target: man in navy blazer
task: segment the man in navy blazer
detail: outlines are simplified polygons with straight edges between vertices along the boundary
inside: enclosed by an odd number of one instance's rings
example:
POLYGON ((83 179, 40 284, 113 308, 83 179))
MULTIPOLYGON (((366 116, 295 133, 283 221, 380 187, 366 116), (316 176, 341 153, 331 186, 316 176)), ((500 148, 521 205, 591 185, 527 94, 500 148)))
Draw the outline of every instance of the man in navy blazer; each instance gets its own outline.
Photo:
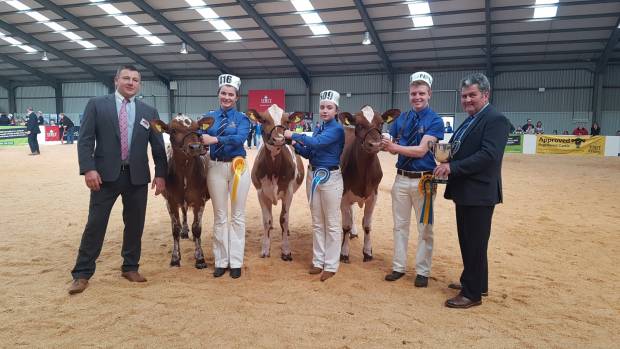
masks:
POLYGON ((31 155, 40 155, 39 143, 37 137, 40 131, 38 120, 36 115, 33 111, 32 107, 28 107, 26 111, 27 117, 26 128, 26 132, 28 136, 28 143, 31 151, 31 155))
POLYGON ((490 235, 492 217, 495 205, 502 202, 501 166, 505 147, 510 129, 510 124, 507 118, 489 103, 490 83, 485 74, 475 73, 464 78, 461 82, 461 105, 469 116, 454 133, 450 141, 453 146, 453 156, 450 162, 439 165, 435 170, 435 175, 442 177, 449 176, 444 198, 453 200, 456 207, 456 217, 458 234, 464 269, 461 275, 460 284, 452 284, 448 287, 461 290, 457 296, 447 300, 445 306, 453 308, 467 308, 481 304, 481 296, 488 294, 488 277, 487 248, 490 235))
POLYGON ((165 190, 165 177, 167 170, 167 161, 162 134, 151 129, 151 121, 159 118, 157 110, 135 98, 140 89, 141 77, 135 66, 127 65, 118 69, 115 79, 116 90, 114 94, 91 98, 85 109, 81 125, 78 146, 78 155, 80 174, 84 175, 86 186, 91 190, 88 220, 84 230, 75 266, 72 272, 73 282, 69 290, 70 294, 81 293, 88 285, 88 281, 95 271, 95 262, 100 254, 111 210, 118 196, 122 196, 124 229, 122 250, 121 254, 123 258, 122 276, 133 282, 145 282, 146 280, 138 271, 141 249, 141 238, 144 226, 147 201, 148 184, 151 180, 146 146, 150 143, 155 166, 155 177, 151 186, 157 195, 165 190))

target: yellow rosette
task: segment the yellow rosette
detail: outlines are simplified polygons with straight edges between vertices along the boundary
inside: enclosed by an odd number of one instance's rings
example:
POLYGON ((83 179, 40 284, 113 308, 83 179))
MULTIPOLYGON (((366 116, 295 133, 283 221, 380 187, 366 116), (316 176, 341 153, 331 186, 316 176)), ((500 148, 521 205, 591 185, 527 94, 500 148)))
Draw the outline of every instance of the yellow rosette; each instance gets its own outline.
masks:
POLYGON ((233 158, 231 165, 234 176, 231 197, 231 203, 235 203, 237 195, 237 190, 240 177, 245 170, 246 166, 245 159, 240 156, 233 158))
POLYGON ((420 219, 420 223, 427 225, 429 224, 433 224, 433 196, 436 192, 437 184, 432 182, 433 177, 432 174, 426 174, 421 177, 418 186, 419 193, 423 195, 424 199, 421 212, 420 219))

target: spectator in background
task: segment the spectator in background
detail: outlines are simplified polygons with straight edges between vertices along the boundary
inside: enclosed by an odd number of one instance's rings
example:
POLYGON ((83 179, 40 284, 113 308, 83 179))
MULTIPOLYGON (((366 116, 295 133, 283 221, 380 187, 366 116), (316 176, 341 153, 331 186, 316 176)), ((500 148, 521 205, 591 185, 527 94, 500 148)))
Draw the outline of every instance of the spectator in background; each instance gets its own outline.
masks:
MULTIPOLYGON (((70 118, 64 115, 64 113, 60 113, 61 119, 59 123, 59 128, 64 130, 64 134, 66 135, 67 144, 73 144, 74 142, 74 124, 70 118)), ((61 144, 62 142, 62 132, 61 134, 61 144)))
POLYGON ((541 120, 537 121, 534 131, 535 131, 535 134, 544 134, 544 130, 541 120))
POLYGON ((562 134, 563 135, 569 135, 569 134, 568 130, 564 130, 562 134))
POLYGON ((588 132, 583 125, 580 124, 574 129, 572 134, 578 136, 584 135, 588 135, 588 132))
POLYGON ((17 125, 16 124, 16 121, 14 116, 13 114, 9 114, 8 117, 10 121, 10 125, 13 126, 17 125))
POLYGON ((554 129, 553 132, 554 135, 558 135, 558 130, 556 129, 554 129))
POLYGON ((40 151, 37 136, 40 132, 37 115, 33 111, 32 107, 28 107, 26 111, 27 117, 26 128, 26 132, 28 136, 28 143, 31 151, 31 155, 40 155, 40 151))
POLYGON ((262 140, 262 126, 260 123, 256 123, 255 127, 254 138, 254 142, 256 147, 258 148, 262 140))
POLYGON ((590 135, 594 136, 600 135, 601 130, 597 122, 594 122, 591 127, 590 135))
POLYGON ((37 119, 38 125, 44 125, 44 119, 42 111, 38 111, 37 114, 37 119))
POLYGON ((620 136, 620 130, 617 130, 616 132, 616 136, 620 136))
MULTIPOLYGON (((57 123, 58 128, 59 132, 59 138, 61 142, 61 144, 64 144, 65 130, 63 126, 63 123, 64 113, 60 113, 59 116, 57 123)), ((54 121, 50 120, 50 124, 54 123, 52 122, 54 121)))
POLYGON ((6 114, 2 113, 1 115, 0 113, 0 126, 6 126, 10 125, 10 121, 6 114))
POLYGON ((444 129, 444 133, 453 133, 453 129, 450 123, 451 122, 446 122, 445 125, 444 129))
POLYGON ((535 128, 533 124, 531 119, 527 119, 527 123, 526 124, 522 126, 522 129, 523 133, 528 134, 534 134, 535 132, 535 128))
POLYGON ((254 140, 254 144, 256 147, 255 137, 256 127, 256 123, 252 121, 251 120, 250 125, 249 132, 247 137, 247 141, 248 149, 251 149, 252 144, 252 140, 254 140))
POLYGON ((317 121, 315 125, 315 129, 318 129, 320 127, 320 123, 317 121))

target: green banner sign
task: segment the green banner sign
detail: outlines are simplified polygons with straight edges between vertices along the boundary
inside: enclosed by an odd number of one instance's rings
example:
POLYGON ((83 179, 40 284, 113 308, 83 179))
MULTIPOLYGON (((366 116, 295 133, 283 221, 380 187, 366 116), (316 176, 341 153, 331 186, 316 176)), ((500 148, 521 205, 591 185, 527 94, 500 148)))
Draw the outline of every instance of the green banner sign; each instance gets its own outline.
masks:
POLYGON ((22 126, 0 126, 0 146, 23 145, 28 143, 26 131, 26 127, 22 126))
POLYGON ((523 153, 523 135, 519 135, 513 134, 515 135, 509 135, 505 150, 506 153, 523 153))

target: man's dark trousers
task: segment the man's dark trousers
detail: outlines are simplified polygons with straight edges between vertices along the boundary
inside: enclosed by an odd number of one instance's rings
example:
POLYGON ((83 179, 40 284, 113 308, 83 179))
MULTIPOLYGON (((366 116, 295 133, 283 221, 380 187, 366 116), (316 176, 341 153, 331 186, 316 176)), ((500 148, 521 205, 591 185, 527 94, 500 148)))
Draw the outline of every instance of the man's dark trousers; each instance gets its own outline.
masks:
POLYGON ((493 211, 495 206, 474 206, 456 205, 456 214, 458 235, 464 269, 461 275, 460 282, 462 286, 461 294, 469 299, 473 301, 480 301, 482 292, 488 292, 488 273, 487 250, 490 234, 493 211))
POLYGON ((100 254, 102 247, 111 211, 114 204, 119 195, 122 196, 124 229, 123 236, 122 254, 123 260, 122 271, 138 271, 141 249, 141 239, 143 231, 147 202, 148 184, 140 185, 132 185, 129 170, 121 170, 119 177, 115 182, 103 182, 98 192, 91 191, 88 220, 82 238, 75 267, 72 271, 73 279, 84 278, 89 279, 95 272, 96 261, 100 254))

